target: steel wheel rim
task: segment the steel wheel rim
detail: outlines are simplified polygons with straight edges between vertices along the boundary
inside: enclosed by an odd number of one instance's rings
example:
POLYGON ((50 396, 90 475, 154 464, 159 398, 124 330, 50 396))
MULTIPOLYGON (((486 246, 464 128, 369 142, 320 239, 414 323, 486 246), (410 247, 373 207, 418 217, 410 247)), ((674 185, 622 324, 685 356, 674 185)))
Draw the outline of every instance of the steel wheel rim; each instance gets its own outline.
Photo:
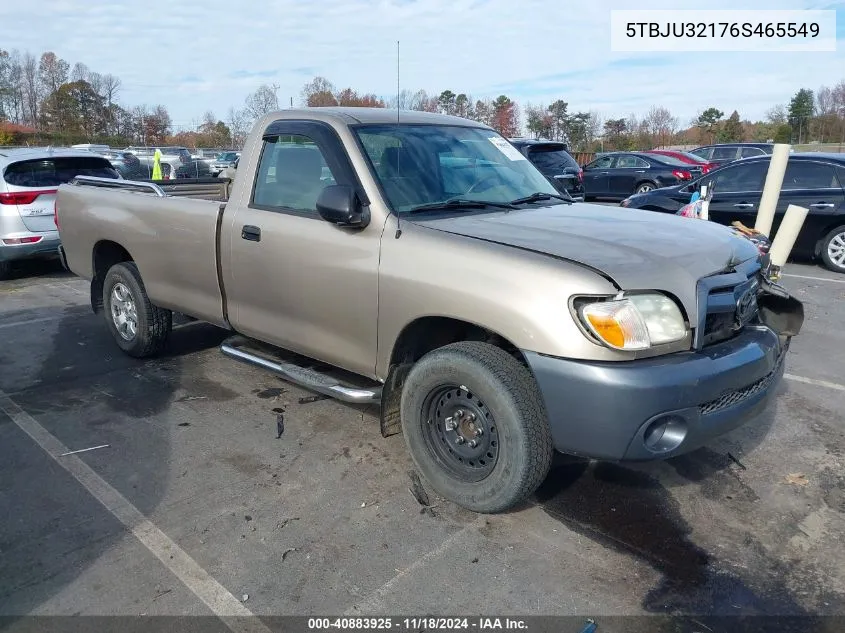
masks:
POLYGON ((827 249, 828 258, 838 267, 845 268, 845 230, 835 235, 828 244, 827 249))
POLYGON ((136 305, 131 293, 125 284, 118 282, 113 286, 110 297, 110 304, 112 319, 118 333, 125 341, 132 341, 137 334, 137 310, 136 305))
POLYGON ((468 390, 465 386, 451 385, 433 389, 423 403, 421 421, 422 431, 427 449, 442 468, 455 478, 468 482, 479 482, 491 474, 498 460, 500 443, 494 417, 477 395, 468 390))
POLYGON ((639 193, 645 193, 650 191, 654 188, 650 185, 644 184, 642 186, 641 184, 637 191, 639 193))

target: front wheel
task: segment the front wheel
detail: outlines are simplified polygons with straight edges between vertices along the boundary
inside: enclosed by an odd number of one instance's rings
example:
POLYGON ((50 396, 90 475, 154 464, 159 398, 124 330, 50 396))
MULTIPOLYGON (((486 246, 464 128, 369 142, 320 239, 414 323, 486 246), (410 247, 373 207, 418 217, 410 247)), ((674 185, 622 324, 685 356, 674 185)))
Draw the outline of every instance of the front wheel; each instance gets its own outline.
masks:
POLYGON ((657 188, 655 183, 649 181, 639 184, 634 193, 646 193, 651 191, 657 188))
POLYGON ((845 226, 839 226, 831 231, 822 239, 821 246, 821 256, 823 261, 827 268, 835 272, 845 273, 845 226))
POLYGON ((105 277, 103 291, 105 320, 109 329, 118 345, 127 355, 138 358, 144 358, 156 355, 164 348, 172 328, 172 312, 155 306, 149 300, 139 272, 134 262, 122 262, 111 267, 105 277))
POLYGON ((437 493, 463 507, 477 512, 494 513, 509 509, 532 494, 548 475, 553 453, 551 434, 540 392, 529 370, 504 350, 488 344, 476 342, 459 342, 434 350, 417 362, 410 371, 403 386, 401 408, 403 434, 414 463, 437 493))

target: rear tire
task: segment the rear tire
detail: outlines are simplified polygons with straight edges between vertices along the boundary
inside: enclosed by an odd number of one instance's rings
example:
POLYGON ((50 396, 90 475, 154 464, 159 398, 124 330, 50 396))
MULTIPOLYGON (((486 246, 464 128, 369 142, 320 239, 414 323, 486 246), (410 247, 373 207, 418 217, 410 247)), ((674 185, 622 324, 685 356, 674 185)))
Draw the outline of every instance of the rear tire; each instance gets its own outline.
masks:
POLYGON ((137 358, 144 358, 157 355, 166 345, 172 326, 172 311, 154 306, 149 300, 139 272, 134 262, 122 262, 111 267, 105 277, 103 289, 104 312, 107 326, 117 344, 125 354, 137 358))
POLYGON ((0 280, 4 280, 8 278, 11 274, 12 268, 11 262, 7 261, 0 261, 0 280))
POLYGON ((656 184, 650 181, 648 181, 639 184, 636 189, 634 193, 645 193, 653 190, 657 188, 656 184))
POLYGON ((495 513, 509 509, 533 494, 549 473, 553 453, 552 438, 541 394, 529 370, 504 350, 488 344, 477 342, 458 342, 435 350, 427 354, 412 367, 403 385, 401 404, 401 420, 404 438, 414 463, 422 475, 439 495, 467 509, 482 513, 495 513))
POLYGON ((827 268, 835 272, 841 273, 845 273, 845 225, 836 228, 831 231, 822 239, 820 248, 822 260, 827 268))

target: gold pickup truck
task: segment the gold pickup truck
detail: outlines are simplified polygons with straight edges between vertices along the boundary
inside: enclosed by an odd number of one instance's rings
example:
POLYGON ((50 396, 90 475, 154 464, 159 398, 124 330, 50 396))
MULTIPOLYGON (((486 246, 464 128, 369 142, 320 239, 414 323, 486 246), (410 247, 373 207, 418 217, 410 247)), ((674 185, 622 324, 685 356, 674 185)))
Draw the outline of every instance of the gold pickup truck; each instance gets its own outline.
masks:
POLYGON ((167 195, 154 184, 81 177, 58 189, 57 214, 65 266, 91 281, 91 300, 123 352, 139 358, 154 355, 167 345, 173 310, 233 331, 221 350, 232 358, 258 365, 304 387, 349 402, 380 402, 382 434, 402 433, 417 468, 439 495, 478 512, 501 512, 531 495, 547 475, 555 451, 604 460, 651 460, 678 455, 755 418, 768 405, 783 372, 786 349, 803 322, 801 304, 767 280, 766 261, 753 244, 726 227, 652 212, 576 203, 556 190, 512 144, 488 127, 465 119, 427 113, 361 108, 314 108, 271 113, 257 121, 243 151, 227 202, 167 195))

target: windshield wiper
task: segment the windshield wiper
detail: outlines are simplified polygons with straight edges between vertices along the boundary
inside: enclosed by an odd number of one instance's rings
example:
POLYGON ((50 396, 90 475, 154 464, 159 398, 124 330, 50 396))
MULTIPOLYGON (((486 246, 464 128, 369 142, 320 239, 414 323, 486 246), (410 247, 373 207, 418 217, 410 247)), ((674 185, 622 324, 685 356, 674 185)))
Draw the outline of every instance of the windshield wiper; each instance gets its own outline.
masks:
POLYGON ((558 199, 569 203, 570 205, 576 201, 568 194, 564 195, 554 194, 543 192, 536 192, 527 196, 510 201, 510 205, 518 205, 554 199, 558 199))
POLYGON ((445 201, 425 204, 414 207, 406 212, 410 214, 435 210, 470 209, 480 209, 488 207, 502 208, 511 210, 516 208, 513 203, 496 202, 490 201, 455 198, 445 201))

